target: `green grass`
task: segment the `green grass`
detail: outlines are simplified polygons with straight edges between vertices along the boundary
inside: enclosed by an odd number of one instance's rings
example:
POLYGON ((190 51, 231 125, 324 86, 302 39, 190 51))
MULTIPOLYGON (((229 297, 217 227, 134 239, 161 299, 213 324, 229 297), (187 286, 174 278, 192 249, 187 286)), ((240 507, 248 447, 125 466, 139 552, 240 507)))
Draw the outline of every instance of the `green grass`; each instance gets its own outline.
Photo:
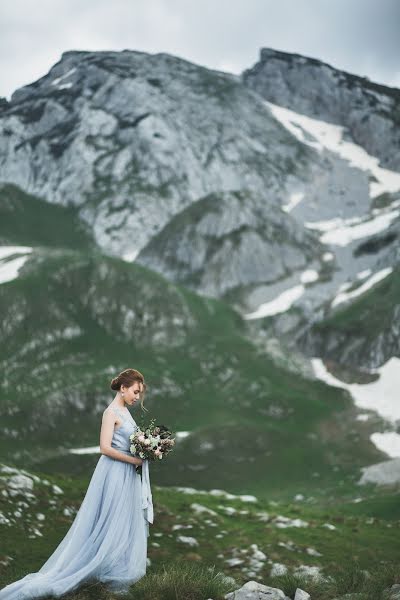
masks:
POLYGON ((223 600, 225 594, 235 589, 235 585, 228 581, 224 574, 215 569, 215 565, 193 562, 177 562, 169 559, 156 570, 136 583, 132 589, 132 597, 136 600, 175 600, 179 598, 187 600, 204 600, 210 598, 217 600, 223 600))
POLYGON ((400 581, 400 571, 397 563, 388 561, 376 563, 369 571, 361 568, 357 560, 350 559, 347 563, 337 569, 324 580, 317 580, 303 575, 290 573, 272 578, 273 586, 282 589, 291 598, 293 599, 297 588, 305 590, 311 595, 312 600, 325 600, 342 598, 348 600, 386 600, 390 598, 389 593, 390 587, 400 581))
MULTIPOLYGON (((360 569, 356 561, 351 561, 334 575, 322 581, 305 575, 294 573, 272 577, 264 585, 282 590, 288 598, 293 599, 298 588, 311 594, 312 600, 391 600, 397 596, 390 595, 390 587, 399 583, 400 577, 398 565, 388 562, 377 565, 369 572, 360 569)), ((182 562, 178 563, 168 560, 133 585, 123 597, 127 600, 205 600, 211 598, 215 600, 224 600, 227 594, 239 588, 239 584, 216 569, 214 564, 182 562)), ((93 580, 62 596, 63 600, 115 600, 122 597, 110 591, 107 585, 93 580)), ((42 600, 55 600, 54 596, 45 596, 42 600)))
MULTIPOLYGON (((398 566, 400 551, 398 540, 400 525, 400 512, 397 493, 397 511, 382 512, 382 498, 373 491, 368 500, 369 504, 333 501, 324 503, 319 499, 287 502, 266 501, 246 502, 238 498, 231 499, 206 493, 184 493, 174 488, 153 485, 153 497, 155 516, 148 540, 148 556, 151 562, 145 577, 133 587, 133 598, 168 598, 175 586, 179 598, 185 598, 185 582, 198 580, 197 595, 192 598, 222 598, 222 578, 204 577, 206 566, 235 579, 238 587, 251 579, 282 588, 289 596, 293 591, 294 570, 301 565, 319 566, 324 577, 336 577, 335 592, 353 591, 362 585, 361 570, 372 571, 379 566, 383 572, 385 563, 398 566), (251 569, 252 543, 268 557, 255 576, 247 574, 251 569), (304 520, 308 527, 277 528, 275 519, 280 516, 304 520), (272 578, 269 573, 274 562, 284 563, 289 570, 285 577, 272 578), (216 512, 215 516, 197 512, 191 507, 194 502, 216 512), (194 537, 199 544, 195 548, 178 540, 180 535, 194 537), (243 564, 231 567, 225 561, 236 556, 243 558, 243 564), (381 516, 371 519, 375 506, 381 505, 381 516), (308 555, 307 548, 317 550, 322 556, 308 555), (232 508, 237 511, 232 517, 224 508, 232 508), (325 522, 335 526, 334 531, 324 527, 325 522), (186 562, 191 575, 181 566, 186 562), (204 587, 206 579, 213 587, 204 587), (174 530, 176 523, 185 527, 174 530), (280 544, 291 544, 290 550, 280 544), (351 564, 353 575, 347 572, 351 564), (267 513, 269 519, 260 518, 267 513)), ((13 516, 17 502, 25 499, 23 495, 12 498, 0 494, 0 511, 13 522, 10 526, 1 525, 2 556, 14 558, 0 572, 0 584, 5 585, 39 569, 68 531, 74 517, 62 515, 67 506, 76 513, 87 489, 88 479, 50 476, 44 473, 36 473, 40 478, 59 485, 65 493, 56 495, 42 481, 34 483, 35 501, 28 501, 29 508, 20 508, 22 514, 20 518, 13 516), (28 538, 30 532, 38 524, 43 537, 28 538), (45 520, 38 522, 34 515, 40 512, 46 516, 45 520), (52 506, 48 500, 57 501, 52 506)), ((4 489, 6 473, 0 476, 0 488, 4 489)), ((382 584, 383 574, 373 577, 382 584)), ((398 573, 393 582, 400 582, 398 573)), ((104 598, 109 598, 104 588, 104 598)), ((327 594, 326 599, 336 596, 327 594)), ((314 598, 325 598, 320 594, 314 598)), ((94 589, 100 591, 97 583, 94 589)), ((396 498, 393 494, 393 506, 396 498)))
POLYGON ((349 305, 337 310, 329 317, 314 326, 315 331, 325 335, 331 331, 347 334, 346 343, 349 343, 349 339, 353 336, 363 337, 367 342, 389 328, 392 324, 394 318, 393 313, 396 306, 399 302, 400 294, 400 268, 396 268, 393 272, 349 305))
POLYGON ((26 193, 13 184, 2 184, 0 188, 0 239, 2 244, 71 248, 84 250, 96 246, 92 236, 87 227, 79 220, 76 208, 51 204, 44 200, 26 193))
POLYGON ((369 370, 383 364, 393 356, 400 356, 399 339, 397 333, 398 312, 400 305, 400 267, 395 267, 389 275, 349 303, 334 310, 325 318, 311 327, 300 341, 301 345, 306 347, 309 354, 312 348, 313 355, 321 356, 332 361, 334 370, 346 372, 350 382, 356 382, 360 376, 357 372, 361 370, 369 370))
MULTIPOLYGON (((212 597, 215 600, 223 600, 226 593, 234 589, 231 579, 226 577, 223 573, 217 572, 214 565, 209 565, 193 563, 176 563, 172 561, 165 561, 158 569, 140 580, 131 587, 130 591, 122 596, 111 591, 108 585, 95 580, 87 581, 76 589, 62 596, 63 600, 115 600, 122 597, 128 600, 204 600, 212 597)), ((42 596, 43 600, 54 600, 53 595, 42 596)))

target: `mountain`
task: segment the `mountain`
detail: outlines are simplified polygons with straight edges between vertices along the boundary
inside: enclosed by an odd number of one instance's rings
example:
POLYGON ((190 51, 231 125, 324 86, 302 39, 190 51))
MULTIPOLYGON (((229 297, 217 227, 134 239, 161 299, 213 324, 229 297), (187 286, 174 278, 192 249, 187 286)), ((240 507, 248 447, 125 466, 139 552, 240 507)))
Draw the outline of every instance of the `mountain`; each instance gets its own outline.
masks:
POLYGON ((153 55, 127 50, 120 52, 66 52, 43 78, 14 92, 9 103, 3 102, 0 108, 0 155, 2 179, 52 203, 77 207, 80 218, 89 224, 100 247, 116 255, 133 257, 174 215, 198 199, 210 193, 246 187, 259 191, 272 209, 283 201, 286 174, 291 172, 301 178, 311 152, 296 141, 269 114, 260 98, 245 87, 237 77, 208 69, 164 53, 153 55))
MULTIPOLYGON (((66 52, 42 79, 15 91, 10 100, 0 104, 0 156, 3 180, 52 204, 72 208, 104 252, 146 265, 175 282, 181 282, 200 294, 224 298, 244 314, 256 313, 258 308, 295 288, 294 301, 307 322, 315 317, 343 284, 381 262, 391 267, 397 259, 392 249, 398 238, 398 203, 396 192, 400 187, 400 174, 377 167, 377 157, 360 155, 361 146, 344 142, 342 127, 283 108, 286 99, 273 96, 280 106, 266 100, 257 82, 266 79, 259 67, 251 77, 214 71, 167 54, 149 54, 127 50, 120 52, 66 52), (191 232, 184 223, 193 213, 200 225, 194 247, 184 241, 191 232), (231 270, 222 268, 227 255, 232 259, 231 270)), ((330 89, 324 89, 327 95, 325 103, 330 104, 330 89)), ((284 81, 289 76, 281 62, 284 81)))
MULTIPOLYGON (((260 63, 242 74, 242 83, 262 97, 270 116, 283 126, 292 137, 310 151, 302 179, 286 170, 286 198, 278 210, 266 204, 263 194, 256 194, 253 189, 215 193, 202 198, 173 217, 138 254, 136 260, 175 281, 181 282, 200 293, 224 298, 249 318, 261 319, 264 315, 273 316, 276 335, 286 332, 290 341, 295 341, 310 322, 324 318, 328 306, 342 290, 369 278, 385 268, 393 268, 398 263, 400 220, 400 173, 380 166, 373 144, 365 143, 340 116, 350 114, 358 93, 367 98, 378 86, 354 75, 356 83, 342 98, 341 110, 329 115, 326 111, 306 110, 295 94, 280 92, 281 88, 292 90, 291 76, 305 65, 302 81, 296 88, 303 99, 309 97, 309 106, 313 106, 313 81, 319 77, 323 80, 328 67, 322 63, 302 56, 296 64, 296 55, 287 55, 286 63, 279 52, 262 50, 260 63), (236 198, 245 196, 246 210, 236 198), (255 204, 259 207, 257 216, 251 215, 255 204), (196 225, 196 232, 191 224, 191 218, 196 225), (310 69, 313 75, 306 77, 310 69), (294 311, 287 317, 293 305, 294 311)), ((352 76, 330 67, 331 87, 324 85, 319 92, 323 106, 335 106, 334 97, 343 80, 350 81, 352 76)), ((394 113, 398 103, 398 91, 386 88, 387 97, 382 96, 383 107, 392 102, 394 113)), ((371 111, 369 122, 374 123, 375 114, 366 102, 362 122, 366 121, 365 112, 371 111)))
POLYGON ((271 102, 305 115, 345 127, 351 140, 362 147, 370 154, 377 157, 382 166, 393 171, 400 171, 400 154, 398 150, 400 143, 400 90, 372 82, 367 78, 346 72, 314 58, 275 50, 271 48, 261 48, 259 60, 254 66, 244 71, 242 77, 246 85, 271 102))
POLYGON ((323 268, 323 249, 314 233, 305 229, 283 211, 265 202, 265 197, 250 190, 243 190, 207 195, 180 212, 156 235, 138 255, 136 262, 159 272, 167 277, 208 296, 225 298, 240 307, 242 291, 246 292, 253 287, 285 278, 310 265, 318 265, 319 270, 323 268))

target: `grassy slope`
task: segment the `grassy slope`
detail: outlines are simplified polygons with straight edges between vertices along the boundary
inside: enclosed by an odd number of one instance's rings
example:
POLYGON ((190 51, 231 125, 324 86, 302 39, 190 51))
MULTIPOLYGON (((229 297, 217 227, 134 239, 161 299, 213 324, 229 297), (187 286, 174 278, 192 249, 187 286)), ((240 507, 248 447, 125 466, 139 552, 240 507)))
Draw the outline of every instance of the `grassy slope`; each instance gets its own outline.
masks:
POLYGON ((26 193, 13 184, 0 184, 0 240, 2 245, 26 245, 83 249, 94 246, 91 234, 85 226, 78 218, 74 208, 51 204, 39 198, 26 193))
MULTIPOLYGON (((255 503, 245 502, 239 499, 227 499, 203 493, 186 494, 173 488, 153 486, 155 519, 150 531, 148 554, 152 564, 147 573, 151 573, 164 561, 182 559, 193 560, 202 559, 205 564, 215 564, 219 570, 243 583, 249 579, 247 571, 251 554, 250 545, 255 544, 274 562, 281 562, 291 568, 303 564, 321 566, 326 574, 356 558, 362 567, 369 568, 383 560, 400 561, 400 548, 398 542, 400 522, 400 511, 397 494, 371 494, 368 501, 359 503, 345 502, 339 504, 334 500, 323 505, 308 498, 301 502, 284 502, 276 503, 259 500, 255 503), (308 527, 277 528, 274 522, 275 517, 280 515, 308 522, 308 527), (246 551, 239 557, 244 559, 244 564, 230 568, 224 561, 235 556, 235 548, 246 551), (217 516, 198 514, 191 508, 191 503, 198 503, 216 512, 217 516), (193 548, 177 540, 180 535, 194 537, 200 545, 193 548), (238 511, 233 517, 226 514, 224 507, 233 507, 238 511), (310 556, 306 548, 314 548, 323 556, 310 556), (267 512, 271 519, 263 521, 258 513, 267 512), (175 523, 190 527, 173 531, 175 523), (286 548, 279 543, 294 543, 293 549, 286 548), (337 528, 332 531, 324 526, 326 522, 337 528)), ((36 473, 61 487, 65 494, 56 495, 42 482, 34 484, 35 502, 29 502, 29 508, 21 508, 22 517, 14 517, 15 503, 24 496, 11 499, 0 494, 0 509, 12 522, 11 526, 0 526, 3 557, 11 556, 15 559, 0 568, 0 585, 8 583, 39 569, 67 532, 87 490, 87 480, 36 473), (30 538, 35 527, 43 535, 30 538), (46 516, 44 521, 37 521, 36 512, 46 516), (71 510, 71 517, 63 514, 64 508, 71 510), (29 554, 25 551, 29 542, 29 554)), ((255 578, 268 585, 271 564, 267 562, 255 578)), ((0 488, 3 487, 3 478, 0 474, 0 488)))
MULTIPOLYGON (((3 438, 0 448, 2 456, 18 464, 35 465, 51 470, 90 473, 95 457, 57 456, 62 448, 98 445, 101 412, 114 396, 107 388, 112 374, 130 364, 144 372, 149 384, 147 417, 169 425, 174 431, 187 430, 194 433, 179 443, 168 469, 155 469, 155 481, 160 483, 212 487, 220 485, 237 492, 252 491, 269 497, 332 484, 336 487, 343 478, 358 479, 358 467, 383 458, 367 439, 360 439, 351 422, 339 431, 339 424, 347 421, 353 404, 345 393, 316 381, 307 380, 276 366, 244 336, 244 325, 238 314, 219 301, 202 298, 141 267, 96 253, 63 251, 48 253, 42 249, 26 266, 19 278, 0 286, 0 308, 9 325, 1 330, 0 365, 6 376, 0 389, 0 408, 5 426, 18 433, 3 438), (68 340, 62 332, 78 326, 81 334, 68 340), (200 447, 203 442, 212 443, 212 451, 200 447)), ((135 407, 133 416, 139 416, 140 407, 135 407)))
POLYGON ((392 323, 394 307, 400 303, 400 266, 388 276, 349 305, 341 308, 333 312, 332 315, 314 326, 316 331, 323 333, 327 333, 333 330, 345 333, 349 336, 355 335, 364 337, 366 341, 372 340, 376 338, 378 334, 390 327, 392 323))
POLYGON ((349 368, 355 371, 363 367, 367 369, 383 364, 392 356, 400 356, 400 348, 399 337, 397 333, 400 310, 400 267, 396 267, 393 272, 360 296, 355 298, 347 305, 338 307, 328 317, 312 326, 300 341, 300 345, 309 353, 323 357, 334 362, 339 370, 349 368))

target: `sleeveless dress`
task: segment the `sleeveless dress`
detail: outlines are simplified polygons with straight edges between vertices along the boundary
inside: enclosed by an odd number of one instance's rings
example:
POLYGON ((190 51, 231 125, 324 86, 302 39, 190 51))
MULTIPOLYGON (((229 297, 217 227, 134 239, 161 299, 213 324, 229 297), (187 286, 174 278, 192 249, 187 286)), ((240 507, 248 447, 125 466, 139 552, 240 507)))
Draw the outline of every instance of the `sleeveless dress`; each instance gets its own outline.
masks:
MULTIPOLYGON (((147 564, 147 539, 149 535, 149 523, 153 523, 153 508, 150 484, 148 459, 142 461, 142 475, 137 473, 135 465, 101 454, 88 486, 86 494, 71 526, 66 535, 52 554, 38 572, 29 574, 21 579, 6 586, 0 592, 0 600, 26 600, 52 594, 56 597, 73 590, 86 581, 105 581, 113 592, 127 592, 130 586, 145 575, 147 564)), ((124 411, 111 407, 123 420, 122 425, 114 429, 111 446, 121 452, 130 454, 130 442, 129 437, 138 427, 128 410, 124 411)))

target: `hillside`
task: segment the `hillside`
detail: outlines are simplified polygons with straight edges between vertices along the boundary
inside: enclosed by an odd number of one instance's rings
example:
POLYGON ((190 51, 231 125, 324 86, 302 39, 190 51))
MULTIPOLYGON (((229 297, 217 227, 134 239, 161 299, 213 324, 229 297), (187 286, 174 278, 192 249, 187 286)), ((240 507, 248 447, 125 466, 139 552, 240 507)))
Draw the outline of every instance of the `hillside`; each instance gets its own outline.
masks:
POLYGON ((244 302, 240 292, 289 277, 298 271, 312 265, 321 270, 325 267, 322 257, 323 249, 315 233, 305 229, 292 218, 279 208, 272 209, 266 204, 263 196, 250 191, 236 191, 209 195, 200 199, 176 215, 151 241, 137 256, 136 262, 159 272, 168 278, 207 295, 232 299, 236 295, 235 305, 239 306, 244 302))
MULTIPOLYGON (((334 496, 322 502, 308 494, 285 501, 264 501, 254 496, 229 494, 219 488, 208 491, 190 488, 162 487, 154 485, 153 492, 155 519, 150 530, 147 577, 157 572, 165 561, 196 563, 213 566, 242 585, 250 579, 272 585, 274 576, 287 570, 331 575, 346 564, 357 563, 360 569, 382 568, 385 561, 396 563, 400 559, 398 539, 400 523, 398 494, 363 490, 361 497, 349 494, 339 504, 334 496)), ((87 489, 88 478, 75 478, 38 472, 14 470, 6 465, 0 464, 0 501, 2 552, 2 561, 0 567, 0 587, 40 568, 70 527, 87 489), (26 552, 27 540, 30 552, 26 552)))
POLYGON ((77 210, 72 207, 66 207, 49 203, 45 200, 29 194, 12 184, 4 184, 0 185, 0 240, 1 246, 16 245, 74 248, 83 250, 96 246, 91 234, 91 230, 78 217, 77 210))
MULTIPOLYGON (((0 450, 3 457, 20 465, 46 464, 50 468, 81 469, 84 458, 62 456, 68 448, 97 445, 101 413, 113 397, 107 386, 112 374, 129 363, 145 373, 150 384, 148 405, 150 413, 176 430, 190 431, 190 436, 180 441, 168 470, 157 468, 156 481, 169 484, 204 485, 224 484, 228 489, 270 494, 279 492, 283 476, 287 477, 286 494, 302 486, 313 487, 318 472, 318 485, 347 475, 355 478, 360 466, 382 457, 367 439, 357 446, 357 456, 347 459, 355 439, 350 427, 341 429, 340 440, 330 438, 328 422, 336 429, 344 416, 354 412, 349 399, 341 392, 277 367, 246 338, 240 316, 219 301, 199 297, 138 266, 98 253, 86 253, 42 248, 36 250, 25 264, 18 278, 0 286, 0 307, 5 318, 2 322, 0 364, 5 375, 0 390, 0 409, 5 431, 0 450), (327 430, 322 438, 318 434, 323 422, 327 430)), ((93 462, 89 456, 87 473, 93 462)))
POLYGON ((352 298, 352 293, 359 291, 361 286, 354 285, 346 290, 348 297, 347 301, 332 310, 324 319, 317 323, 299 340, 299 346, 311 356, 320 356, 338 363, 356 368, 375 369, 388 361, 391 356, 400 357, 400 268, 398 267, 370 288, 352 298))
MULTIPOLYGON (((0 284, 0 307, 3 317, 0 329, 0 363, 3 374, 0 389, 0 414, 4 429, 0 450, 2 458, 17 465, 56 472, 62 467, 63 472, 89 474, 97 456, 69 454, 69 449, 97 446, 102 412, 114 395, 108 388, 111 377, 127 365, 133 365, 144 373, 149 383, 147 418, 154 416, 177 432, 188 432, 188 436, 180 438, 167 470, 157 466, 154 473, 155 483, 209 487, 223 485, 230 491, 258 493, 263 497, 287 495, 306 489, 324 494, 339 481, 353 482, 359 478, 360 468, 384 458, 367 437, 377 423, 366 426, 355 422, 356 410, 347 394, 304 376, 296 369, 289 370, 275 362, 249 337, 245 321, 224 302, 198 295, 141 266, 104 254, 94 246, 82 250, 36 245, 14 278, 0 284)), ((50 216, 54 208, 46 203, 50 216)), ((10 226, 10 241, 15 239, 10 226)))

